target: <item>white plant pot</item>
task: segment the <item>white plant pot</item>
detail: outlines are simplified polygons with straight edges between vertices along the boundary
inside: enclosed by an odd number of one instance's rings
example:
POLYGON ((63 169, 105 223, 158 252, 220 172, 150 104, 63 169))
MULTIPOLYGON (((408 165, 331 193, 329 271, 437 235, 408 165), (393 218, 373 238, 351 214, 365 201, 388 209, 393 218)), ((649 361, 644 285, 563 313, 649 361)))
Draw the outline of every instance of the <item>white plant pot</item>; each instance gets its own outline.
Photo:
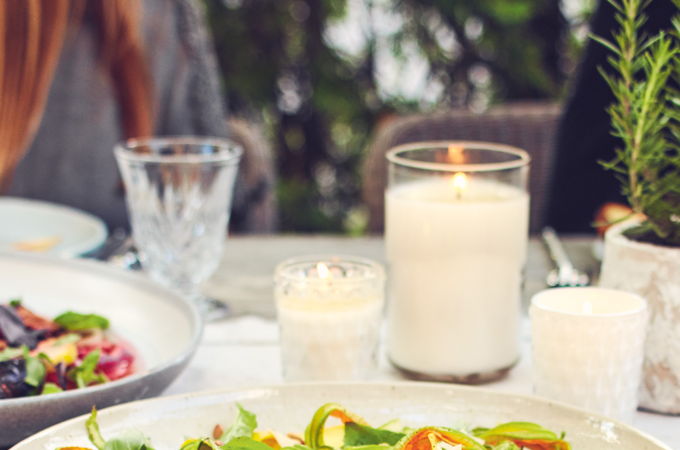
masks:
POLYGON ((622 232, 632 224, 627 223, 611 227, 605 237, 605 247, 600 282, 601 286, 633 292, 639 294, 647 300, 650 313, 650 319, 645 347, 645 356, 639 402, 640 406, 646 409, 669 414, 680 414, 680 247, 667 247, 633 241, 623 236, 622 232))

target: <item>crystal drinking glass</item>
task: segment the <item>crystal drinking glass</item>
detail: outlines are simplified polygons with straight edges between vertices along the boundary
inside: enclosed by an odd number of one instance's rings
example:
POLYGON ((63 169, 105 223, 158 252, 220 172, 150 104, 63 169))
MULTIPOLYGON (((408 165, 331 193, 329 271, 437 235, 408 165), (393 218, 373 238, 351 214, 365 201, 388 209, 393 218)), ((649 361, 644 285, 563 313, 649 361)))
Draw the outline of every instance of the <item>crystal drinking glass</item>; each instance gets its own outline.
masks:
POLYGON ((183 295, 196 301, 208 320, 224 316, 227 308, 226 304, 201 296, 199 285, 210 277, 217 268, 222 254, 230 212, 232 195, 242 149, 236 144, 226 139, 193 137, 166 137, 128 140, 115 146, 115 155, 126 189, 126 200, 131 222, 134 241, 139 252, 142 265, 151 278, 178 291, 183 295))

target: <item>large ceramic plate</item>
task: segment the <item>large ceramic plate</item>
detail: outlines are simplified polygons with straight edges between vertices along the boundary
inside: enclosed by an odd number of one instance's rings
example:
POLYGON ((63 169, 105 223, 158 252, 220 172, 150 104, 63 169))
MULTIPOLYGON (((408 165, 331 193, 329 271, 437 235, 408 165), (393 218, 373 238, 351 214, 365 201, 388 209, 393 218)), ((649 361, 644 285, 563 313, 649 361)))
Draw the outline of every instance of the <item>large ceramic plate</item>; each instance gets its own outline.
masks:
MULTIPOLYGON (((229 425, 235 416, 235 402, 240 403, 257 414, 259 428, 301 433, 317 408, 327 402, 339 402, 366 419, 371 424, 378 425, 397 417, 402 419, 403 424, 412 426, 433 425, 492 425, 511 420, 525 420, 537 422, 553 430, 565 430, 574 449, 656 450, 669 448, 651 438, 629 427, 583 411, 532 397, 515 395, 476 388, 424 383, 382 384, 326 384, 288 385, 236 391, 220 391, 161 398, 118 406, 100 412, 98 418, 105 440, 125 430, 136 429, 150 437, 155 448, 164 449, 178 449, 186 438, 210 435, 215 424, 229 425)), ((64 446, 92 446, 87 439, 84 424, 86 417, 80 417, 43 431, 16 446, 15 450, 52 449, 64 446)))
POLYGON ((94 216, 70 207, 40 201, 0 196, 0 250, 9 250, 32 249, 32 251, 63 257, 75 257, 91 252, 103 244, 107 236, 106 226, 100 219, 94 216))
POLYGON ((141 275, 112 268, 102 263, 79 260, 64 260, 42 256, 0 252, 0 301, 20 296, 26 306, 38 313, 50 317, 69 309, 81 312, 93 312, 108 316, 113 332, 127 341, 136 349, 143 366, 137 374, 114 382, 88 388, 43 396, 9 399, 0 399, 0 448, 10 445, 43 428, 86 412, 94 405, 102 407, 157 395, 175 378, 188 362, 200 339, 202 324, 199 313, 194 305, 170 291, 151 282, 141 275))

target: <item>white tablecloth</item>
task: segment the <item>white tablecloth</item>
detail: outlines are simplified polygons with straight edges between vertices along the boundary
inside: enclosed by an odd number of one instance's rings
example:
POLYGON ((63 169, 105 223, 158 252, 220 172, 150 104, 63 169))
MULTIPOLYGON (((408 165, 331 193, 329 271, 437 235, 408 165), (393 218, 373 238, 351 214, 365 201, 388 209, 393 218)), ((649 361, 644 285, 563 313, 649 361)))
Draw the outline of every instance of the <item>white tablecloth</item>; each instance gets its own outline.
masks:
MULTIPOLYGON (((202 342, 189 366, 164 394, 168 395, 217 388, 233 388, 282 383, 277 326, 272 314, 273 306, 271 287, 271 274, 276 263, 288 256, 308 253, 329 252, 356 254, 382 260, 382 240, 375 238, 354 239, 338 238, 280 237, 250 237, 232 239, 229 243, 222 266, 213 281, 206 286, 206 292, 213 296, 229 300, 242 315, 207 325, 202 342)), ((531 394, 530 349, 528 335, 528 320, 525 319, 522 341, 522 359, 505 379, 484 385, 483 387, 521 394, 531 394)), ((680 449, 680 418, 642 412, 635 414, 633 425, 659 439, 674 449, 680 449)), ((541 287, 541 280, 547 270, 547 265, 539 243, 532 242, 527 273, 527 289, 532 292, 541 287)), ((573 240, 567 248, 575 252, 573 256, 582 267, 588 265, 584 252, 589 248, 583 240, 573 240)), ((403 378, 386 362, 384 352, 376 380, 398 380, 403 378)))

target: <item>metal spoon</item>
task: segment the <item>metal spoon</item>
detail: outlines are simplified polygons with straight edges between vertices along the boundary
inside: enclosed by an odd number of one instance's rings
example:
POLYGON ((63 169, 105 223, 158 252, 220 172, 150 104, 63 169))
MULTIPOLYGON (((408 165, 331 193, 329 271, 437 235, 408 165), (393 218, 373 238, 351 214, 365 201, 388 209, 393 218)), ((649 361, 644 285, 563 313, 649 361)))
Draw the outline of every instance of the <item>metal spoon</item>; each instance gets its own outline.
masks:
POLYGON ((585 273, 575 268, 568 256, 552 227, 545 227, 542 232, 543 239, 549 251, 551 258, 557 267, 550 271, 546 279, 546 284, 550 287, 563 287, 586 286, 589 284, 589 276, 585 273))

